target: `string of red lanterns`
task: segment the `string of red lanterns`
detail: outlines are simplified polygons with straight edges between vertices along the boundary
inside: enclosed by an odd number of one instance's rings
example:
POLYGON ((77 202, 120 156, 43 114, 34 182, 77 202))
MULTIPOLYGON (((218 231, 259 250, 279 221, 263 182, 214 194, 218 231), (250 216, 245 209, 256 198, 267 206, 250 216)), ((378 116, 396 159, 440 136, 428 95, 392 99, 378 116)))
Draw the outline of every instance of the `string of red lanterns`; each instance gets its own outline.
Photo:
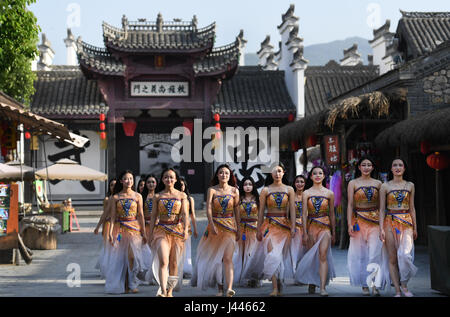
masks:
POLYGON ((104 113, 101 113, 99 116, 100 122, 101 120, 99 127, 100 125, 100 137, 102 140, 106 139, 106 134, 105 129, 106 131, 106 125, 104 121, 105 121, 106 117, 104 113))
POLYGON ((215 127, 217 131, 215 135, 216 138, 219 139, 220 139, 220 135, 221 125, 219 121, 220 121, 220 115, 217 113, 215 113, 213 117, 216 122, 215 125, 215 127))

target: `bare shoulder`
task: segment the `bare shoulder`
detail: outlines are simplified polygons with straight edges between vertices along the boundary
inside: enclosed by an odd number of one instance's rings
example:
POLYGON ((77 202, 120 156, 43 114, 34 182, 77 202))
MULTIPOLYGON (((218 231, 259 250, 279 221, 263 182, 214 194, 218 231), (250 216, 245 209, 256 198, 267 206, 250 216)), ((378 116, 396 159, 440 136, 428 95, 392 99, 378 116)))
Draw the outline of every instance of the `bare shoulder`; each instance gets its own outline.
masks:
POLYGON ((376 187, 381 188, 381 186, 383 183, 379 180, 375 179, 376 187))
POLYGON ((183 192, 180 191, 180 196, 182 200, 186 200, 187 198, 187 194, 183 192))
POLYGON ((143 199, 141 194, 137 192, 136 191, 135 195, 138 200, 142 201, 142 199, 143 199))
POLYGON ((266 185, 261 191, 260 195, 267 195, 268 191, 268 187, 266 185))
POLYGON ((334 192, 328 189, 327 189, 326 193, 328 198, 334 198, 334 192))
POLYGON ((407 184, 409 188, 411 191, 414 190, 415 186, 413 182, 407 182, 407 184))
POLYGON ((291 186, 287 186, 288 193, 291 193, 295 194, 295 191, 293 187, 291 186))
POLYGON ((385 183, 382 183, 380 187, 380 192, 381 190, 385 191, 388 191, 390 187, 389 182, 385 183))

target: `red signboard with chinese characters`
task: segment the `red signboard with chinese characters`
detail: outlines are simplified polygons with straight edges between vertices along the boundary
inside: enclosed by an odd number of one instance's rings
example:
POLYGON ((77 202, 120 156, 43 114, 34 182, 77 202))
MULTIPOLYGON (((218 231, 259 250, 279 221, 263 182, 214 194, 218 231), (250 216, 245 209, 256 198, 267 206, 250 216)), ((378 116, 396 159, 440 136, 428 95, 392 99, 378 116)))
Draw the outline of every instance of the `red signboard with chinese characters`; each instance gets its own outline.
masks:
POLYGON ((337 165, 338 165, 340 161, 340 157, 339 140, 338 135, 328 135, 323 137, 324 138, 326 162, 328 166, 337 165))

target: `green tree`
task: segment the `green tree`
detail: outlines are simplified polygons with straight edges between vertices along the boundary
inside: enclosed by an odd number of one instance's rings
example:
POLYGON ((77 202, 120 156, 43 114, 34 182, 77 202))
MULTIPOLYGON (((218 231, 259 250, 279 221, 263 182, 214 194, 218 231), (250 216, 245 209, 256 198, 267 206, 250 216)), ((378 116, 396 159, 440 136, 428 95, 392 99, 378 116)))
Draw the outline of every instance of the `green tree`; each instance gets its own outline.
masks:
POLYGON ((28 106, 35 91, 33 84, 36 76, 31 67, 31 63, 38 54, 37 43, 38 45, 40 28, 37 24, 37 19, 31 11, 26 8, 37 0, 0 0, 0 90, 28 106))

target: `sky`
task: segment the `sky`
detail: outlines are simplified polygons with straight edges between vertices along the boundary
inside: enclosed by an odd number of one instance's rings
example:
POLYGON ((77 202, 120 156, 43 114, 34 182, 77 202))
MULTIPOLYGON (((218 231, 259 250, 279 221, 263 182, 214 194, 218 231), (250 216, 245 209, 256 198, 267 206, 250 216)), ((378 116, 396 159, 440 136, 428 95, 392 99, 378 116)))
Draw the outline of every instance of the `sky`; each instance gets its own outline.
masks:
POLYGON ((439 0, 341 0, 337 1, 325 0, 305 1, 301 0, 167 0, 162 1, 144 0, 38 0, 28 8, 36 15, 41 30, 52 44, 55 55, 53 64, 66 64, 66 49, 63 40, 67 35, 67 28, 70 27, 75 37, 81 36, 82 40, 94 46, 104 47, 102 32, 102 22, 121 28, 121 18, 125 14, 129 21, 136 21, 141 18, 145 18, 149 21, 155 21, 159 12, 165 21, 172 21, 176 18, 185 21, 191 21, 193 16, 197 16, 199 29, 216 21, 216 47, 233 43, 242 28, 247 43, 243 53, 256 53, 260 48, 260 44, 268 34, 271 38, 271 43, 275 48, 280 38, 277 26, 281 24, 282 16, 288 9, 291 3, 295 5, 294 15, 299 18, 299 37, 303 38, 305 46, 345 39, 349 37, 357 36, 369 39, 373 38, 373 29, 383 25, 387 18, 391 20, 390 32, 395 32, 398 21, 401 17, 400 11, 420 11, 435 12, 450 11, 450 1, 439 0))

